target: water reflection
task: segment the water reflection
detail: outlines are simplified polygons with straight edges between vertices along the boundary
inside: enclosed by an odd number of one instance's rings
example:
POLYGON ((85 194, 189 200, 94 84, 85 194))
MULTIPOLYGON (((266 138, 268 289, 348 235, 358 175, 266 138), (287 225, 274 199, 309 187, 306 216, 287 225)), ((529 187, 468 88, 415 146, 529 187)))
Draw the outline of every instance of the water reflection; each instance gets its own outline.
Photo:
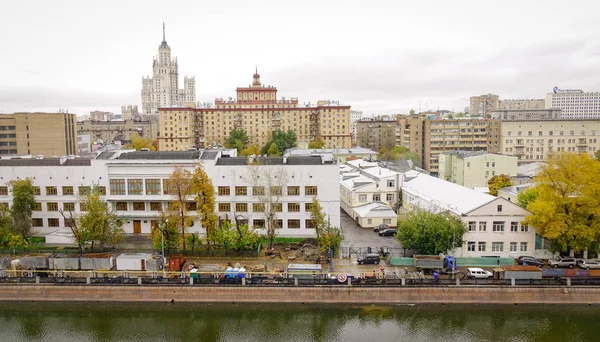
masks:
POLYGON ((497 306, 483 305, 461 306, 377 306, 289 305, 165 304, 136 304, 0 303, 0 330, 3 341, 305 341, 503 341, 597 341, 596 317, 600 314, 600 306, 497 306))

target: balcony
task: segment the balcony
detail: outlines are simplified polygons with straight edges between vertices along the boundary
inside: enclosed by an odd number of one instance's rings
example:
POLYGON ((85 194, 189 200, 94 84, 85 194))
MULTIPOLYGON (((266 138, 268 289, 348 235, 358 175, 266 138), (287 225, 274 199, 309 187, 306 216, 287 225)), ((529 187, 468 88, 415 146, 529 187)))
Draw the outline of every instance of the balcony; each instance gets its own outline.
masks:
POLYGON ((589 145, 588 144, 586 140, 587 139, 580 139, 576 144, 576 146, 580 147, 584 147, 589 145))
POLYGON ((517 140, 515 144, 514 145, 514 146, 519 147, 525 147, 525 142, 524 144, 523 140, 517 140))

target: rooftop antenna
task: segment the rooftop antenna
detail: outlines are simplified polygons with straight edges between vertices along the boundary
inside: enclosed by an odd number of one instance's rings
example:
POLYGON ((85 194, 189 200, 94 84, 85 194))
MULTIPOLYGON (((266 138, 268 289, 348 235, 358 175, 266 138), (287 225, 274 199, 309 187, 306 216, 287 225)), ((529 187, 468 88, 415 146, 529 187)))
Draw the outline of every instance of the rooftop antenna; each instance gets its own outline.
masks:
POLYGON ((165 24, 163 21, 163 42, 166 41, 165 36, 165 24))

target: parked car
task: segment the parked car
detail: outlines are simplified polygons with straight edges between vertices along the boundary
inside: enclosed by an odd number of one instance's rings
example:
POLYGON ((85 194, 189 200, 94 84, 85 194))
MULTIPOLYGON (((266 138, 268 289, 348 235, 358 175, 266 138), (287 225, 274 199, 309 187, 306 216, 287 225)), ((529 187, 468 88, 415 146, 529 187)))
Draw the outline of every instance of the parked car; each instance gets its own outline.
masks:
POLYGON ((580 268, 589 270, 590 269, 600 269, 600 262, 595 260, 591 260, 581 259, 577 261, 577 264, 580 268))
POLYGON ((378 232, 384 230, 384 229, 388 229, 391 227, 387 224, 381 224, 373 228, 373 229, 374 232, 378 232))
POLYGON ((361 265, 364 264, 379 264, 380 260, 380 258, 379 254, 367 254, 363 256, 358 258, 357 259, 357 263, 361 265))
POLYGON ((379 236, 395 236, 397 232, 396 229, 391 228, 387 228, 389 229, 385 229, 378 232, 379 236))
POLYGON ((555 259, 548 260, 551 267, 556 268, 573 268, 576 264, 576 260, 575 258, 567 257, 558 257, 555 259))
POLYGON ((533 257, 529 256, 521 256, 517 258, 517 263, 521 265, 531 265, 541 267, 545 264, 541 261, 533 257))
POLYGON ((470 278, 486 279, 493 276, 491 272, 484 270, 480 268, 468 268, 467 271, 467 276, 470 278))

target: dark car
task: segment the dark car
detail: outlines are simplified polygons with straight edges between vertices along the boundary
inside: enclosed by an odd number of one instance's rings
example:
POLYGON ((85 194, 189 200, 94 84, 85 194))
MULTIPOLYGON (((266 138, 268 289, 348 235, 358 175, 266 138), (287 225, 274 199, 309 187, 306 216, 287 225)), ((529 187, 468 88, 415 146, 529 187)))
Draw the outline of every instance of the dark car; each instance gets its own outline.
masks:
POLYGON ((520 256, 517 260, 518 264, 523 265, 531 265, 541 267, 545 264, 543 262, 533 257, 529 256, 520 256))
POLYGON ((363 256, 358 258, 357 261, 358 264, 379 264, 380 260, 380 258, 379 254, 367 254, 363 256))
POLYGON ((388 229, 391 227, 387 224, 381 224, 373 228, 373 229, 374 232, 378 232, 384 230, 384 229, 388 229))
POLYGON ((396 229, 388 228, 389 229, 385 229, 378 232, 379 236, 395 236, 397 232, 396 229))

